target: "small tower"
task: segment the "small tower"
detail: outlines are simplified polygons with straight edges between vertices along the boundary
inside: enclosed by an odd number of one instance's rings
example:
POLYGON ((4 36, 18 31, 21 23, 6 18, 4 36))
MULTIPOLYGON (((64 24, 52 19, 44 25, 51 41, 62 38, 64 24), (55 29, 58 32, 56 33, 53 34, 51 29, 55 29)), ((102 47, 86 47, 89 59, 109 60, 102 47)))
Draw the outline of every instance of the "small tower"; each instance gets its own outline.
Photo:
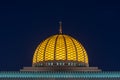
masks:
POLYGON ((62 34, 62 22, 60 20, 59 25, 60 23, 59 33, 62 34))

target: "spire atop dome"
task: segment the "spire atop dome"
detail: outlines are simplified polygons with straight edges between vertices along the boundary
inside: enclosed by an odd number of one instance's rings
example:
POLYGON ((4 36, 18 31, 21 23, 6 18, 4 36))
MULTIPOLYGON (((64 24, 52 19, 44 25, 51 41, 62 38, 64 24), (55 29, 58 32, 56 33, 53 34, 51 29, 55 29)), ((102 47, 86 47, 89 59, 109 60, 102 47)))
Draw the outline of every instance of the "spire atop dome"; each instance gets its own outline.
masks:
POLYGON ((62 34, 62 22, 61 21, 59 22, 60 26, 59 29, 59 33, 62 34))

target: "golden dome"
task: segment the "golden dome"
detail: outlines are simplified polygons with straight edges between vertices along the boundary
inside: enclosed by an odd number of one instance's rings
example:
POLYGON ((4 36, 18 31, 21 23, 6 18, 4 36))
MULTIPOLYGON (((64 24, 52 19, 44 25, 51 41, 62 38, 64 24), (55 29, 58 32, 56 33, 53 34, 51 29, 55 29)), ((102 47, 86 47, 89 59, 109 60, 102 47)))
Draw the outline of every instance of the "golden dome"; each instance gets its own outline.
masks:
POLYGON ((88 57, 86 51, 82 45, 82 44, 72 37, 67 35, 62 34, 59 34, 51 36, 39 44, 36 50, 35 51, 33 58, 33 66, 34 66, 39 63, 43 63, 53 61, 53 62, 62 61, 64 62, 69 61, 67 62, 71 61, 79 63, 84 63, 85 65, 83 66, 88 66, 88 57))

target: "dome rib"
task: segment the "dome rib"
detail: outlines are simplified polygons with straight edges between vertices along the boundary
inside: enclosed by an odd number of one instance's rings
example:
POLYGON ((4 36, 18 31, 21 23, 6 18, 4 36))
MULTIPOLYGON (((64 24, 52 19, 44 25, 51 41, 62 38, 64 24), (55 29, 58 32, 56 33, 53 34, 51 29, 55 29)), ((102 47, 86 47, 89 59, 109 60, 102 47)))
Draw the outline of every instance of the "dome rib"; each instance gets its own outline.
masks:
POLYGON ((86 55, 84 49, 84 48, 85 47, 81 46, 82 49, 84 54, 84 62, 87 63, 86 60, 86 55))
POLYGON ((38 60, 37 61, 38 52, 39 51, 42 44, 41 42, 40 45, 39 45, 37 53, 36 54, 36 63, 38 60))
POLYGON ((59 36, 58 34, 55 40, 54 49, 54 60, 56 60, 56 48, 57 40, 59 36))
POLYGON ((78 59, 78 54, 76 46, 72 38, 69 36, 69 37, 72 41, 74 45, 76 53, 76 62, 78 59))
POLYGON ((67 46, 65 36, 63 34, 64 43, 65 47, 66 59, 67 61, 67 46))
POLYGON ((83 46, 82 48, 84 55, 84 61, 86 64, 85 57, 86 59, 85 54, 85 53, 83 49, 83 46))
POLYGON ((51 36, 48 40, 45 46, 44 50, 43 59, 44 57, 43 61, 45 61, 46 53, 46 49, 49 42, 52 38, 50 38, 54 36, 51 36))
MULTIPOLYGON (((84 59, 85 64, 86 63, 85 58, 85 52, 83 47, 81 43, 78 44, 81 45, 81 50, 82 48, 84 59)), ((77 40, 76 39, 76 41, 77 41, 77 40)))

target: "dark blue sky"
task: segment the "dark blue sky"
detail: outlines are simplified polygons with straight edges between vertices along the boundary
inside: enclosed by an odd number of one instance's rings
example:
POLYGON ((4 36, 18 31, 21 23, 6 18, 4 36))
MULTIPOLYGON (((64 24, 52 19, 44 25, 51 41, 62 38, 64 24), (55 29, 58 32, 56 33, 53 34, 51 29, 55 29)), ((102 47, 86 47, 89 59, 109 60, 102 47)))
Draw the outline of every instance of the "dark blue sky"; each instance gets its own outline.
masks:
POLYGON ((34 53, 35 49, 40 42, 44 39, 54 34, 58 33, 58 30, 59 26, 58 22, 61 21, 63 22, 63 33, 70 35, 79 40, 83 45, 87 51, 89 58, 90 67, 91 66, 98 66, 98 67, 103 69, 104 70, 120 70, 120 3, 119 1, 111 0, 98 1, 98 0, 94 1, 90 0, 58 0, 37 0, 39 1, 32 0, 34 1, 28 0, 7 0, 2 0, 4 1, 0 1, 0 70, 18 70, 24 66, 31 66, 33 53, 34 53))

